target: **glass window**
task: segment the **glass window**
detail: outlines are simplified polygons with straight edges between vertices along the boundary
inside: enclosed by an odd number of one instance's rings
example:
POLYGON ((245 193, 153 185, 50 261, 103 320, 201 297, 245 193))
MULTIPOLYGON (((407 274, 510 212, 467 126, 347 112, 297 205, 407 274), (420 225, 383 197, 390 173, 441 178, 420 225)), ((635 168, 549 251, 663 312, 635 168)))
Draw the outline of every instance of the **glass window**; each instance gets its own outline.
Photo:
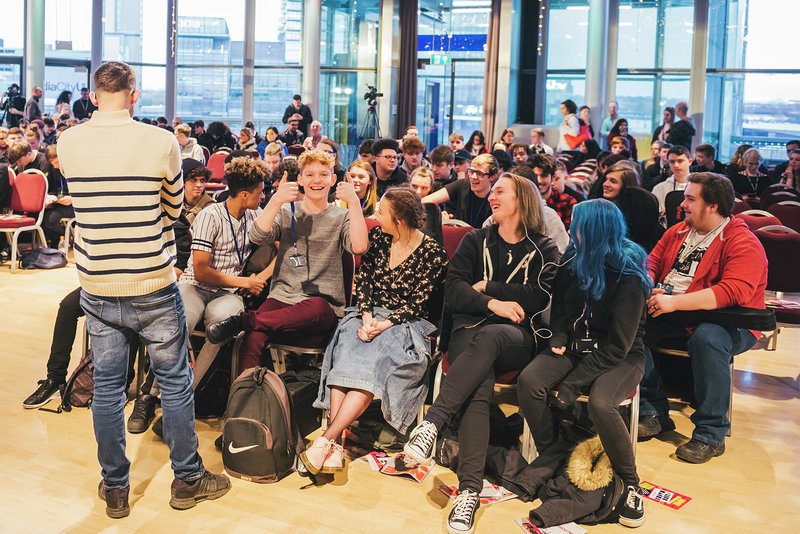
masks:
POLYGON ((143 63, 166 64, 166 25, 167 9, 166 0, 105 0, 104 7, 103 59, 107 61, 113 60, 133 63, 143 63))
POLYGON ((474 129, 479 129, 483 103, 483 82, 485 66, 485 52, 491 2, 487 0, 478 0, 467 2, 455 0, 436 2, 429 0, 421 0, 419 4, 418 33, 418 57, 424 64, 418 71, 417 92, 418 102, 416 124, 420 130, 420 136, 429 149, 446 142, 450 132, 462 133, 466 138, 474 129))
POLYGON ((157 117, 165 115, 165 91, 166 67, 140 66, 133 66, 137 76, 137 82, 141 90, 141 95, 135 107, 134 114, 139 116, 153 119, 157 117))
POLYGON ((320 64, 324 66, 377 68, 377 41, 380 4, 378 0, 347 1, 335 0, 322 0, 321 21, 320 64))
POLYGON ((546 82, 545 104, 544 115, 544 123, 550 125, 557 125, 561 124, 563 117, 560 111, 560 103, 568 99, 572 99, 579 107, 585 98, 585 74, 568 75, 548 74, 546 82))
POLYGON ((194 0, 190 2, 178 2, 178 54, 177 61, 179 65, 241 65, 243 61, 244 19, 244 0, 229 0, 222 2, 215 0, 194 0))
POLYGON ((645 135, 652 134, 656 127, 663 122, 663 109, 668 106, 674 107, 677 102, 688 101, 690 86, 688 75, 638 75, 622 74, 617 77, 616 95, 619 111, 619 116, 628 120, 629 130, 632 134, 645 135))
POLYGON ((3 22, 0 26, 0 55, 22 55, 24 46, 24 0, 4 0, 2 4, 3 22))
MULTIPOLYGON (((292 103, 292 96, 300 91, 301 83, 301 76, 302 72, 299 68, 291 69, 262 69, 256 68, 254 78, 254 106, 253 111, 254 121, 257 131, 263 135, 269 126, 275 126, 281 131, 287 127, 281 122, 286 107, 292 103)), ((326 96, 322 95, 324 101, 326 96)))
MULTIPOLYGON (((322 134, 327 136, 340 145, 341 149, 339 156, 340 162, 345 166, 355 159, 358 146, 361 140, 373 136, 372 123, 367 123, 368 105, 363 99, 364 91, 359 89, 376 83, 376 71, 366 71, 344 72, 322 72, 320 76, 320 115, 318 119, 323 125, 322 134), (364 131, 366 124, 368 132, 364 131)), ((390 135, 385 131, 386 125, 382 125, 384 137, 390 135)))
POLYGON ((255 65, 299 65, 302 58, 302 31, 303 9, 304 2, 300 0, 259 0, 256 2, 255 59, 255 65))
POLYGON ((46 0, 45 5, 45 54, 47 58, 89 59, 91 52, 91 32, 92 10, 91 0, 72 0, 68 2, 53 0, 46 0))
POLYGON ((589 5, 588 1, 564 0, 551 0, 548 23, 547 62, 547 69, 585 69, 588 33, 588 25, 589 5))
POLYGON ((689 68, 691 63, 693 27, 693 0, 620 0, 619 21, 618 58, 617 64, 619 69, 642 68, 689 68))
POLYGON ((177 92, 176 99, 176 115, 185 121, 190 120, 202 119, 207 123, 213 121, 222 121, 228 123, 232 130, 241 124, 242 106, 242 68, 208 67, 178 67, 176 83, 177 92))
POLYGON ((738 146, 745 143, 756 146, 770 163, 786 160, 785 142, 800 136, 800 122, 797 115, 797 95, 800 88, 800 75, 779 70, 800 68, 800 60, 793 53, 797 20, 800 15, 800 3, 793 0, 750 1, 746 0, 710 0, 708 48, 708 68, 712 69, 707 73, 703 141, 716 147, 720 161, 728 161, 738 146), (760 72, 748 72, 748 69, 760 69, 760 72), (738 72, 725 71, 736 68, 738 72))

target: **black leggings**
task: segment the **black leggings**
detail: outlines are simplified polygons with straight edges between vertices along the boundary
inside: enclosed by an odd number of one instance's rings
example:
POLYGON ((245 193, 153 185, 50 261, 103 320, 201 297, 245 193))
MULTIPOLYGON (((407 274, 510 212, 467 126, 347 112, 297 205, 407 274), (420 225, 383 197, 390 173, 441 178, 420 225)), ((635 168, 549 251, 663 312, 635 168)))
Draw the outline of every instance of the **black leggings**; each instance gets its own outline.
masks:
POLYGON ((449 346, 448 359, 450 367, 440 393, 427 413, 425 419, 431 422, 441 431, 452 417, 460 411, 462 415, 459 430, 459 456, 458 475, 460 492, 469 489, 480 494, 483 484, 483 475, 489 438, 489 415, 496 374, 501 374, 520 369, 529 363, 533 349, 533 341, 530 332, 520 326, 507 324, 492 324, 474 328, 463 328, 453 332, 449 346))
MULTIPOLYGON (((596 429, 614 470, 626 485, 638 486, 639 481, 629 432, 618 410, 619 404, 631 394, 639 383, 644 371, 643 362, 631 362, 625 360, 595 379, 591 386, 588 404, 589 415, 596 429)), ((520 408, 530 428, 538 450, 542 451, 555 442, 557 438, 552 412, 547 405, 547 393, 564 378, 580 362, 580 358, 568 352, 563 355, 555 355, 549 349, 536 357, 520 374, 517 387, 520 408)))
MULTIPOLYGON (((61 300, 54 326, 50 352, 47 364, 47 377, 58 383, 62 383, 66 381, 68 369, 70 362, 72 348, 76 335, 78 319, 85 315, 80 303, 80 286, 71 292, 61 300)), ((132 381, 137 350, 139 345, 138 336, 135 334, 130 346, 128 384, 132 381)))

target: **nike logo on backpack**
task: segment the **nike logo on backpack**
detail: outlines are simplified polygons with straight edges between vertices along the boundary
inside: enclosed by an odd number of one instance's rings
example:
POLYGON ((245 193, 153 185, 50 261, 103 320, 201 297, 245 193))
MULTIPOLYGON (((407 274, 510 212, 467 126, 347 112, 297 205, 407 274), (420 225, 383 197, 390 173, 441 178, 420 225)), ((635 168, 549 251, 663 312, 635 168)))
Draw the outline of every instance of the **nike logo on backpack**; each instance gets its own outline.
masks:
POLYGON ((230 453, 232 454, 236 454, 256 447, 259 445, 253 445, 242 447, 234 447, 233 442, 230 442, 228 448, 230 453))

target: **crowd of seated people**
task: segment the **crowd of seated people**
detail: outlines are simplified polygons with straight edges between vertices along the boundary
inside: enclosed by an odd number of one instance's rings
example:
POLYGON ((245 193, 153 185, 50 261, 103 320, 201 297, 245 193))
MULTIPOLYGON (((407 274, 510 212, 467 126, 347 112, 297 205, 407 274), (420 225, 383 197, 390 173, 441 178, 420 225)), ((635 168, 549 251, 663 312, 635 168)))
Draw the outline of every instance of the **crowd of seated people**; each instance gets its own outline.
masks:
MULTIPOLYGON (((307 472, 332 473, 343 469, 342 433, 377 396, 387 422, 400 432, 407 432, 426 393, 430 345, 418 342, 432 331, 429 302, 433 288, 442 284, 451 325, 446 381, 422 422, 412 431, 405 453, 420 462, 432 456, 437 435, 454 420, 460 438, 459 493, 448 519, 449 532, 469 532, 475 522, 487 454, 490 400, 496 375, 521 370, 518 389, 521 410, 541 451, 557 442, 558 430, 547 404, 552 387, 560 382, 556 403, 568 408, 585 389, 590 391, 589 413, 614 469, 627 486, 620 522, 632 527, 642 524, 645 512, 630 441, 616 406, 642 382, 641 438, 674 429, 651 350, 662 338, 687 338, 697 400, 692 439, 676 449, 677 458, 700 464, 724 452, 730 384, 729 359, 751 347, 760 333, 704 321, 689 332, 670 320, 670 312, 744 306, 763 309, 767 263, 760 242, 732 212, 735 196, 754 201, 774 182, 800 190, 800 140, 787 143, 788 162, 769 173, 757 148, 743 148, 726 167, 708 144, 689 151, 694 130, 683 102, 665 111, 664 122, 653 134, 650 153, 640 163, 627 120, 613 113, 595 135, 587 109, 566 100, 556 147, 547 146, 543 129, 532 129, 529 143, 516 143, 512 129, 504 129, 495 144, 477 129, 468 137, 453 132, 444 145, 426 147, 416 127, 408 127, 401 139, 367 139, 359 147, 356 161, 342 161, 340 146, 297 107, 287 108, 285 130, 271 125, 261 137, 249 123, 234 135, 227 124, 137 119, 174 132, 183 159, 184 205, 176 227, 179 284, 190 332, 204 319, 207 339, 194 365, 194 387, 224 343, 243 331, 238 371, 271 363, 264 350, 275 339, 299 339, 326 347, 317 405, 329 411, 330 425, 300 456, 307 472), (451 260, 437 240, 424 233, 426 204, 438 204, 444 223, 471 226, 451 260), (343 282, 342 254, 362 255, 353 302, 348 304, 343 282), (227 150, 222 192, 213 197, 205 191, 212 174, 207 155, 227 150), (261 269, 249 275, 244 269, 248 256, 259 249, 268 255, 261 269), (575 344, 584 336, 599 340, 594 349, 575 344), (267 295, 251 310, 244 296, 267 295), (378 219, 368 232, 367 218, 378 219)), ((48 242, 55 247, 64 230, 60 221, 72 216, 68 184, 61 174, 54 146, 61 132, 79 122, 64 116, 23 128, 0 129, 0 163, 20 172, 34 168, 47 174, 50 202, 44 224, 48 242)), ((46 377, 23 404, 27 409, 42 406, 63 388, 80 308, 76 289, 60 303, 46 377)), ((147 383, 137 398, 128 426, 130 432, 144 432, 156 416, 158 383, 147 383)))

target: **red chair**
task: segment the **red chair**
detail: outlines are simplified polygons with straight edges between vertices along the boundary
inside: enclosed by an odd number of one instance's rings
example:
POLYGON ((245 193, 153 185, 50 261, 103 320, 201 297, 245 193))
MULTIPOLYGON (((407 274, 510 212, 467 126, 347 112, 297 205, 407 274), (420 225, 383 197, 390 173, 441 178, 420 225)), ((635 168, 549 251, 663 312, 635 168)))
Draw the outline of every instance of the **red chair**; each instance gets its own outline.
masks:
POLYGON ((218 151, 210 156, 207 162, 207 166, 212 172, 211 181, 222 182, 225 174, 225 159, 228 155, 228 153, 218 151))
MULTIPOLYGON (((764 229, 759 229, 754 232, 764 248, 769 264, 768 271, 767 290, 777 291, 777 298, 782 299, 784 292, 800 292, 800 242, 800 234, 793 234, 769 231, 764 229)), ((775 306, 769 306, 775 311, 777 321, 792 324, 800 324, 800 310, 775 306)), ((779 327, 771 338, 771 349, 775 349, 779 327)))
POLYGON ((443 234, 444 248, 450 259, 452 259, 463 237, 468 233, 474 229, 472 227, 452 226, 446 226, 448 225, 442 227, 443 234))
POLYGON ((209 149, 205 146, 204 145, 200 145, 201 148, 204 156, 204 162, 208 163, 211 154, 209 149))
POLYGON ((751 209, 749 204, 738 198, 736 198, 732 212, 733 215, 738 215, 738 214, 751 209))
POLYGON ((781 202, 770 206, 768 211, 780 220, 783 225, 791 228, 800 233, 800 204, 796 205, 781 202))
POLYGON ((789 200, 800 201, 800 192, 792 188, 786 188, 767 194, 761 194, 759 207, 763 210, 767 210, 772 205, 779 202, 789 200))
POLYGON ((739 218, 745 222, 752 233, 763 226, 776 225, 782 224, 778 218, 767 212, 762 212, 759 210, 749 210, 745 212, 737 214, 736 217, 739 218), (759 214, 755 214, 752 212, 760 212, 759 214))
MULTIPOLYGON (((43 247, 46 246, 46 239, 41 225, 45 209, 45 202, 48 184, 44 174, 23 172, 13 177, 9 171, 9 180, 11 184, 11 194, 10 209, 15 213, 0 215, 0 231, 5 232, 6 236, 13 236, 11 240, 11 274, 15 273, 17 265, 18 236, 23 232, 30 231, 37 232, 43 247), (38 216, 34 218, 24 214, 38 211, 38 216)), ((35 236, 31 245, 35 245, 35 236)))
POLYGON ((777 183, 769 186, 762 191, 761 196, 764 197, 774 192, 788 190, 793 188, 785 184, 777 183))
POLYGON ((301 145, 292 145, 287 148, 288 152, 289 155, 298 156, 305 152, 305 148, 301 145))

